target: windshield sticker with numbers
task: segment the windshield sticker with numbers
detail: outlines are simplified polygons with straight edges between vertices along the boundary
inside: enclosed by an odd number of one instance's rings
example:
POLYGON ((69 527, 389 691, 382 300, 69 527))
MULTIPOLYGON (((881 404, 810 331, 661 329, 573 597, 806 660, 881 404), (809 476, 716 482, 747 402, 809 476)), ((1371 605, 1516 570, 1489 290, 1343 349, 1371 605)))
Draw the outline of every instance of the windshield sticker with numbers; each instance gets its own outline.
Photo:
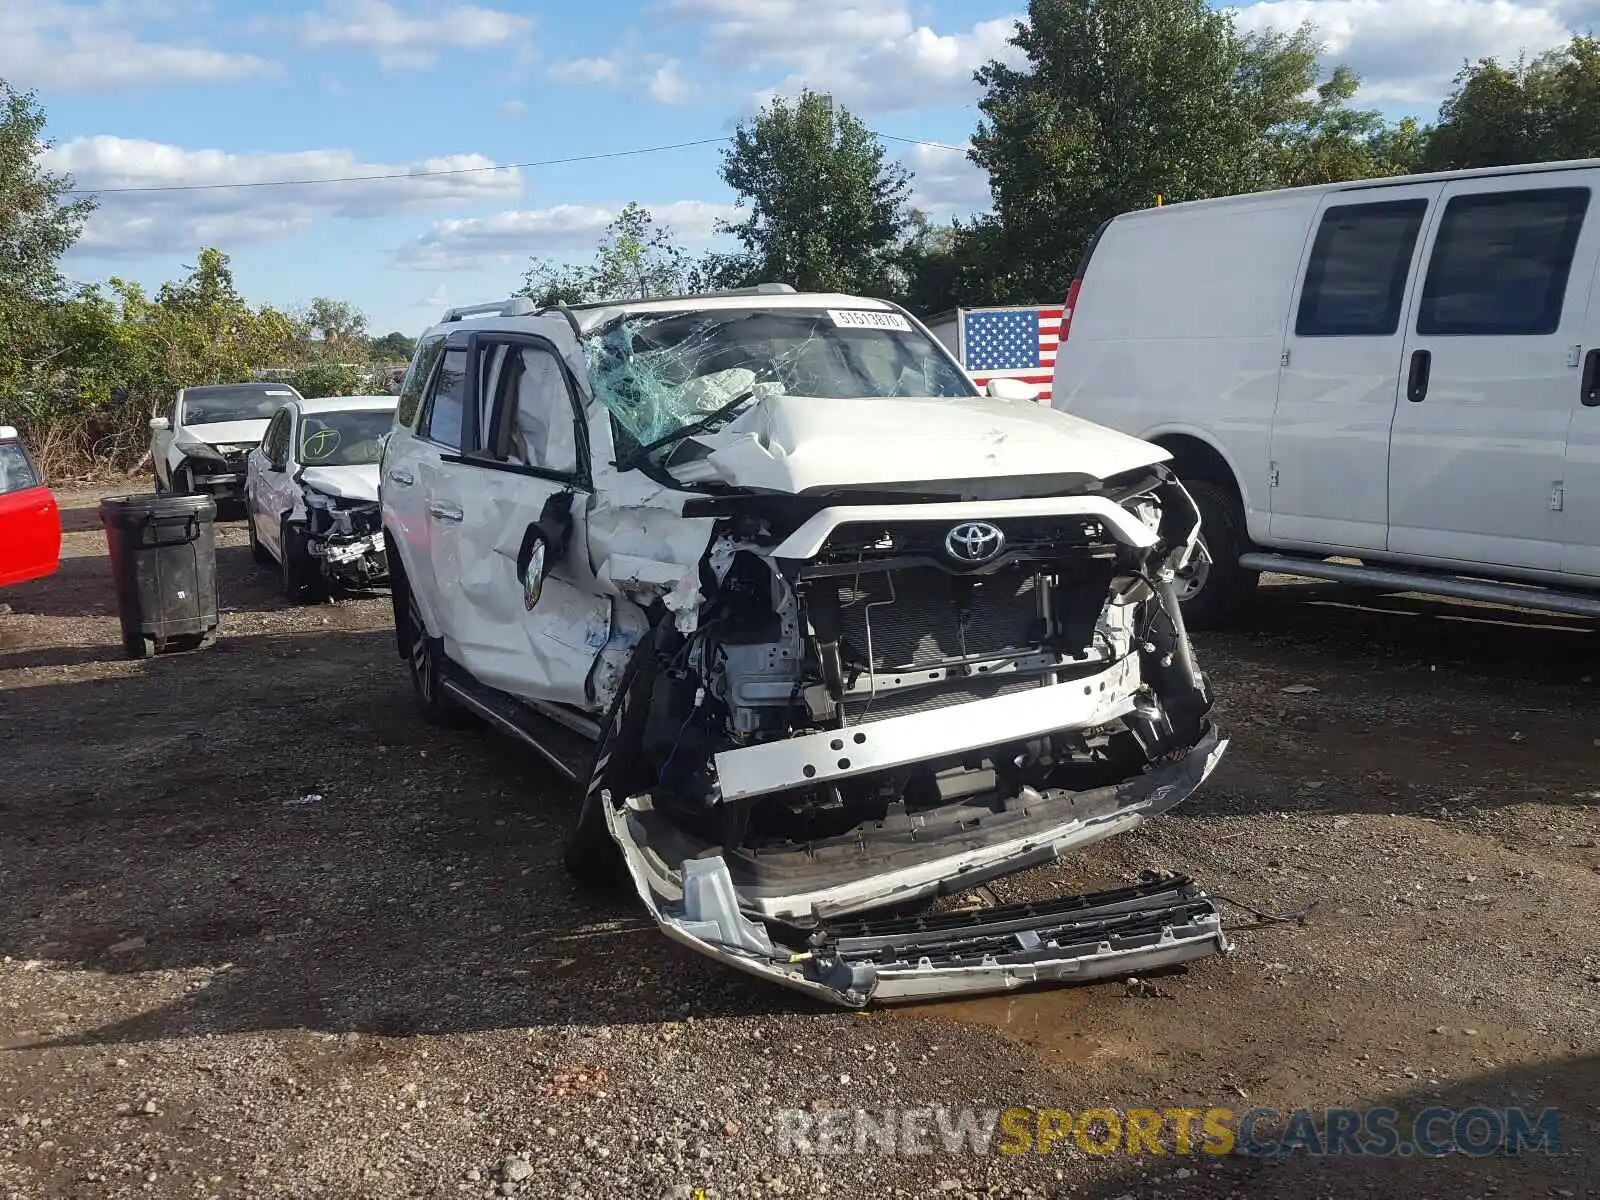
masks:
POLYGON ((900 314, 886 311, 854 310, 828 310, 828 315, 837 327, 893 330, 911 333, 912 328, 908 320, 900 314))

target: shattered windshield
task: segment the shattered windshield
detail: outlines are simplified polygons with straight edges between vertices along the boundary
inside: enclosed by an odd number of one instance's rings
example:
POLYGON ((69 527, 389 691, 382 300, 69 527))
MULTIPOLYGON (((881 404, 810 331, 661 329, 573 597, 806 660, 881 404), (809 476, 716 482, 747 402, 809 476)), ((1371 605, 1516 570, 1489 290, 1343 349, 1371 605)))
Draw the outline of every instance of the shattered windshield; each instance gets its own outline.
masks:
POLYGON ((584 347, 594 392, 635 446, 646 446, 730 404, 732 420, 746 394, 751 404, 771 395, 851 399, 873 397, 972 397, 978 394, 963 372, 901 314, 885 310, 723 309, 625 315, 584 338, 584 347))
POLYGON ((302 417, 299 433, 298 460, 306 466, 352 466, 376 464, 380 460, 384 438, 393 426, 394 412, 389 410, 310 413, 302 417))
POLYGON ((285 403, 296 398, 297 393, 284 387, 256 384, 189 387, 183 394, 182 424, 190 425, 255 420, 267 420, 285 403))

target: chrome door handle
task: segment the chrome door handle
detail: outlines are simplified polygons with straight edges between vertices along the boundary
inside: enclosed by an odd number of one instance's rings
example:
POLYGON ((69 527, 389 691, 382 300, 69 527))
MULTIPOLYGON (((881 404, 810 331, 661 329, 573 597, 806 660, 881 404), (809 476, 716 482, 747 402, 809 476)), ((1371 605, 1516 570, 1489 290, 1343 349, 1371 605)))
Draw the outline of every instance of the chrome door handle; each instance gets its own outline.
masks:
POLYGON ((458 523, 463 520, 463 510, 459 507, 437 503, 428 503, 427 508, 428 515, 443 522, 458 523))
POLYGON ((391 470, 388 476, 389 481, 404 486, 411 486, 414 482, 414 476, 408 471, 399 469, 391 470))

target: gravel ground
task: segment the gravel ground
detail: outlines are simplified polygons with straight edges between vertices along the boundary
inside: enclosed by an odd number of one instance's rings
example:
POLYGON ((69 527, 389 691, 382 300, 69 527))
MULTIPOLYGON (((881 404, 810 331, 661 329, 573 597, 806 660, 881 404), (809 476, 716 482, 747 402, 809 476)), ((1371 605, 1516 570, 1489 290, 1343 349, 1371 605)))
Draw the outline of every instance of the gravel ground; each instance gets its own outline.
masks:
POLYGON ((1233 746, 1210 786, 1176 814, 1070 862, 993 885, 998 900, 1121 884, 1148 867, 1193 873, 1209 890, 1304 922, 1267 922, 1238 910, 1234 953, 1161 978, 861 1015, 820 1008, 691 956, 660 937, 631 898, 575 890, 558 865, 576 799, 509 743, 485 732, 439 733, 415 718, 383 596, 288 609, 249 557, 241 524, 218 527, 223 633, 214 648, 137 663, 122 660, 94 493, 65 493, 66 555, 58 575, 0 597, 0 952, 0 1197, 775 1196, 1600 1196, 1600 820, 1600 635, 1563 620, 1274 581, 1245 632, 1201 640, 1233 746), (1559 1154, 1471 1159, 1087 1155, 1068 1140, 1046 1154, 781 1154, 781 1114, 910 1106, 1231 1108, 1392 1105, 1408 1112, 1430 1104, 1561 1107, 1559 1154))

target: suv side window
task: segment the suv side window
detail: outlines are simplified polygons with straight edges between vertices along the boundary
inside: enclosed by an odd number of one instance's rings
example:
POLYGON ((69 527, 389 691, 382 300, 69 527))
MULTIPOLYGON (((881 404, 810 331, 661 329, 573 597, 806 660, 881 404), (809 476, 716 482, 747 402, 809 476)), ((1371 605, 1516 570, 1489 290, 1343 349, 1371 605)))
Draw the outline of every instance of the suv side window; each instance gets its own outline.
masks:
POLYGON ((1427 336, 1495 336, 1555 334, 1560 325, 1573 256, 1591 194, 1588 188, 1562 188, 1456 196, 1447 204, 1434 245, 1417 322, 1417 334, 1427 336))
POLYGON ((413 427, 428 378, 442 348, 443 335, 435 335, 421 340, 402 380, 396 414, 397 423, 409 429, 413 427))
MULTIPOLYGON (((577 476, 580 466, 572 395, 565 372, 557 356, 537 346, 508 347, 497 374, 495 434, 492 449, 495 458, 565 477, 577 476)), ((487 347, 484 354, 485 363, 491 361, 499 347, 487 347)))
POLYGON ((443 359, 433 381, 425 406, 419 431, 421 435, 453 450, 460 450, 465 393, 466 350, 452 349, 444 352, 443 359))
POLYGON ((40 481, 28 456, 19 442, 0 442, 0 496, 37 487, 40 481))
POLYGON ((1398 331, 1413 253, 1427 207, 1426 199, 1404 200, 1334 207, 1324 213, 1311 253, 1297 315, 1295 333, 1302 337, 1390 336, 1398 331))

